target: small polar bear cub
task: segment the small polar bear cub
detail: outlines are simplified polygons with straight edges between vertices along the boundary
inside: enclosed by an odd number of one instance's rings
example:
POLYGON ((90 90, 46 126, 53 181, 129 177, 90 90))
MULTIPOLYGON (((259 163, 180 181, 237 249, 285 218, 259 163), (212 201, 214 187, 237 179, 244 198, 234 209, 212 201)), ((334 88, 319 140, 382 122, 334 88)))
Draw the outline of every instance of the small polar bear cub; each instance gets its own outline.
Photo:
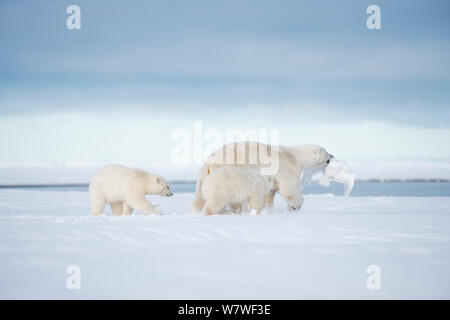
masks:
POLYGON ((137 169, 115 164, 111 164, 103 167, 97 171, 93 177, 89 186, 89 190, 92 209, 92 214, 97 215, 102 214, 106 203, 110 204, 112 211, 114 215, 130 215, 134 210, 143 211, 148 214, 153 213, 159 214, 159 208, 153 206, 144 196, 148 194, 155 194, 168 197, 173 195, 166 181, 160 176, 137 169))
POLYGON ((224 213, 226 209, 227 203, 232 208, 240 208, 248 202, 250 208, 259 214, 263 207, 264 196, 273 191, 274 183, 274 179, 269 176, 263 176, 252 170, 248 170, 234 166, 226 166, 215 169, 204 181, 202 187, 202 194, 203 198, 206 202, 203 208, 203 214, 208 215, 220 213, 224 213))

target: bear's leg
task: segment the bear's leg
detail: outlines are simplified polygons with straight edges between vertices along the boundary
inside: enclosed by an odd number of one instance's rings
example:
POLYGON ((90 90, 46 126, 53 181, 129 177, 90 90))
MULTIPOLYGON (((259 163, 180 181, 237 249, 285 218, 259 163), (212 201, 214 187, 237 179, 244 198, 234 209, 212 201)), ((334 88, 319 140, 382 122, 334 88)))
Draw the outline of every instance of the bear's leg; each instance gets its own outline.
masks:
POLYGON ((202 180, 198 180, 197 183, 196 192, 194 198, 194 200, 192 204, 192 208, 193 208, 195 212, 201 212, 204 206, 206 201, 203 198, 201 189, 202 187, 203 182, 202 180))
POLYGON ((144 195, 140 197, 136 196, 132 196, 127 198, 126 201, 133 209, 138 211, 142 211, 148 214, 153 214, 151 213, 159 214, 159 209, 155 207, 146 199, 144 195))
POLYGON ((256 210, 254 211, 259 215, 262 209, 263 205, 263 196, 261 195, 252 195, 248 200, 249 205, 252 210, 256 210))
POLYGON ((264 196, 264 206, 268 206, 268 207, 272 208, 273 206, 275 195, 277 190, 275 189, 274 188, 273 192, 269 193, 264 196))
POLYGON ((195 212, 201 212, 204 207, 206 202, 203 198, 202 191, 202 187, 203 183, 206 178, 210 173, 211 170, 207 164, 204 164, 200 170, 200 172, 198 176, 196 185, 196 189, 193 202, 192 203, 192 207, 195 212))
POLYGON ((206 202, 203 208, 203 214, 206 215, 218 214, 223 212, 227 203, 227 202, 223 200, 219 200, 215 199, 214 201, 208 200, 206 202))
POLYGON ((240 203, 234 203, 230 204, 231 211, 235 214, 240 214, 242 211, 242 204, 240 203))
POLYGON ((113 215, 122 215, 122 202, 113 202, 115 203, 110 203, 111 208, 113 215))
POLYGON ((196 193, 194 200, 192 204, 192 208, 193 208, 195 212, 201 212, 205 204, 205 200, 202 198, 201 194, 197 195, 196 193))
POLYGON ((122 210, 124 215, 129 215, 133 212, 133 208, 125 201, 123 202, 123 206, 122 210))
POLYGON ((225 206, 217 213, 224 215, 222 214, 227 214, 228 212, 227 211, 227 207, 225 206))
POLYGON ((106 199, 102 197, 99 197, 99 198, 91 196, 91 209, 92 215, 99 215, 103 213, 104 208, 106 204, 106 199))
POLYGON ((300 210, 301 207, 303 203, 303 198, 301 194, 301 189, 298 183, 281 183, 279 184, 280 196, 287 202, 288 206, 289 207, 287 207, 289 211, 295 211, 300 210))

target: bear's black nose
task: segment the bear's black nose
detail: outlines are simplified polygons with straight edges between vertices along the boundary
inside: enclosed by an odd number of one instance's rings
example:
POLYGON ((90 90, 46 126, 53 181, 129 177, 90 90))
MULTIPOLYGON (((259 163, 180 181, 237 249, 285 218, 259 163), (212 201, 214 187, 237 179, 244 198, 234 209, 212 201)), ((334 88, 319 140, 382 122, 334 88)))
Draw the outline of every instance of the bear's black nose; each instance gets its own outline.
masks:
POLYGON ((329 153, 329 158, 326 163, 329 164, 331 160, 332 158, 333 160, 334 156, 330 154, 329 153))

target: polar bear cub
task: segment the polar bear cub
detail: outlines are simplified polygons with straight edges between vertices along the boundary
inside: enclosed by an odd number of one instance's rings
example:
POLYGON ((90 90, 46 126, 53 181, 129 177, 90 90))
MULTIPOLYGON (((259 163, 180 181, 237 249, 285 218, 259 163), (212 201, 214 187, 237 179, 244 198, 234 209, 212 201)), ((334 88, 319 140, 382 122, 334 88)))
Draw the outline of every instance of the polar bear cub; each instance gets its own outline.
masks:
POLYGON ((102 213, 106 204, 110 204, 112 211, 114 215, 127 215, 131 214, 133 210, 143 211, 148 214, 153 213, 159 214, 159 209, 153 206, 144 196, 148 194, 155 194, 163 196, 172 196, 173 194, 170 189, 167 182, 160 176, 137 169, 115 164, 111 164, 103 167, 97 171, 93 177, 89 186, 89 190, 92 209, 92 214, 97 215, 102 213))
POLYGON ((252 170, 248 170, 233 166, 226 166, 215 169, 205 180, 202 187, 202 196, 206 202, 203 208, 203 214, 208 215, 220 213, 224 213, 228 204, 232 208, 240 208, 248 202, 250 208, 259 214, 263 207, 264 196, 273 191, 274 181, 272 177, 268 176, 263 176, 252 170))

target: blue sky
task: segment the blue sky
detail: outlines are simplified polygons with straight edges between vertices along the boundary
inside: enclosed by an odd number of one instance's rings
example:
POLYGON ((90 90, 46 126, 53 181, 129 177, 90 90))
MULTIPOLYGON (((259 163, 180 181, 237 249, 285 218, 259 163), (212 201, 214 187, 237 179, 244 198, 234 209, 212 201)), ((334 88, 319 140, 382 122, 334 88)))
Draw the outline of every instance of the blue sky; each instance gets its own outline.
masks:
POLYGON ((192 129, 192 121, 202 120, 205 128, 247 128, 280 129, 281 144, 319 143, 342 159, 383 160, 450 160, 450 49, 450 3, 446 1, 103 1, 39 1, 1 2, 0 7, 0 133, 0 162, 13 163, 38 162, 168 162, 174 143, 169 138, 176 128, 192 129), (66 25, 66 7, 75 3, 81 7, 81 30, 67 30, 66 25), (367 30, 366 25, 366 7, 375 3, 381 7, 381 30, 367 30))

